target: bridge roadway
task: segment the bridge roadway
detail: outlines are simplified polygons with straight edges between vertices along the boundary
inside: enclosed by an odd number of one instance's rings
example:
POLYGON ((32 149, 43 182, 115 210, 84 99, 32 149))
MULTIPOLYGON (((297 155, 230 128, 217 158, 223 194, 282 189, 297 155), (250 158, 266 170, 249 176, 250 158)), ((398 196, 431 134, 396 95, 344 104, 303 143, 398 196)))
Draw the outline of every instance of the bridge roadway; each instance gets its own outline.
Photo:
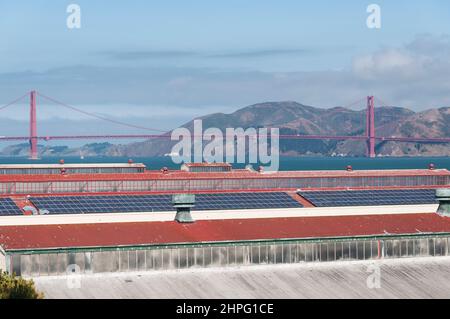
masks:
MULTIPOLYGON (((101 140, 108 139, 170 139, 171 137, 170 132, 162 134, 139 134, 117 135, 71 135, 49 136, 39 136, 33 137, 33 139, 46 141, 55 140, 59 140, 88 139, 86 140, 95 139, 101 140)), ((280 139, 314 140, 353 140, 366 141, 369 136, 345 136, 323 135, 279 135, 280 139)), ((416 142, 414 143, 450 143, 450 137, 435 138, 413 137, 387 137, 377 136, 372 138, 378 141, 416 142)), ((0 136, 0 141, 25 141, 30 140, 30 136, 0 136)))

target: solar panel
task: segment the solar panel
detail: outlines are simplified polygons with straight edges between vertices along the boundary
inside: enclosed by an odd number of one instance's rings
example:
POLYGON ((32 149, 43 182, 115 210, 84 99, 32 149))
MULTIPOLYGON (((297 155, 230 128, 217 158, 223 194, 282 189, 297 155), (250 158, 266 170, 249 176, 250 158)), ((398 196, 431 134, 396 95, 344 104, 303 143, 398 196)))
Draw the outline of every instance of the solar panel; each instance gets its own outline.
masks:
POLYGON ((23 215, 23 213, 13 200, 9 198, 0 198, 0 216, 8 216, 23 215))
POLYGON ((328 207, 351 206, 371 206, 394 205, 436 204, 437 202, 435 198, 435 190, 431 189, 412 189, 407 190, 377 190, 343 191, 301 191, 297 193, 317 207, 328 207))
MULTIPOLYGON (((127 212, 143 212, 174 211, 172 203, 172 195, 115 195, 111 196, 70 196, 36 197, 30 198, 31 202, 39 209, 43 209, 47 210, 52 214, 73 214, 96 213, 127 212)), ((275 192, 273 193, 238 193, 204 194, 197 194, 195 206, 193 210, 216 210, 257 209, 284 208, 298 208, 303 206, 285 192, 275 192)))

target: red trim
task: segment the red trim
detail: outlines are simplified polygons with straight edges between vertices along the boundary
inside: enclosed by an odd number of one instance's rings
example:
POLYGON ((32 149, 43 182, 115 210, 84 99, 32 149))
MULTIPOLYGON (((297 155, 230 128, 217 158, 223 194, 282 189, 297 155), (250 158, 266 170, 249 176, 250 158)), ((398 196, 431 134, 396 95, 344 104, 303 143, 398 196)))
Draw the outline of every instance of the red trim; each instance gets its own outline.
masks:
POLYGON ((0 175, 0 182, 36 182, 59 181, 109 181, 120 180, 124 181, 143 180, 193 180, 216 179, 276 179, 280 178, 284 179, 299 178, 342 178, 351 177, 355 178, 372 177, 404 177, 427 176, 450 176, 450 172, 444 169, 432 170, 422 169, 424 170, 384 170, 344 171, 282 171, 271 174, 263 174, 246 170, 233 170, 230 172, 187 172, 179 170, 166 173, 158 171, 147 171, 144 173, 126 173, 110 174, 106 173, 86 174, 73 174, 29 175, 25 174, 21 175, 0 175))
POLYGON ((305 198, 301 196, 294 192, 289 192, 288 194, 295 200, 305 207, 315 207, 315 205, 311 202, 305 198))

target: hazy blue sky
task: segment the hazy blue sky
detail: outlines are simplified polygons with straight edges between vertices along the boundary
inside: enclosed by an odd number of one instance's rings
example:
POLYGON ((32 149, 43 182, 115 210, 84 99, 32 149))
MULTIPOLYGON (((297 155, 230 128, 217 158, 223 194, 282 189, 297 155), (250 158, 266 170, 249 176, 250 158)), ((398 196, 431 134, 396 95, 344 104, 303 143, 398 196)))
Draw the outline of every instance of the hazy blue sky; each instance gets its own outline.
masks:
POLYGON ((447 0, 435 1, 366 1, 356 0, 338 1, 328 0, 310 1, 288 0, 281 1, 249 0, 214 1, 210 0, 172 1, 113 1, 109 0, 71 1, 38 0, 28 1, 8 1, 2 0, 0 4, 0 35, 2 39, 2 56, 0 67, 4 71, 43 70, 53 67, 86 64, 113 66, 144 65, 186 66, 191 67, 205 66, 223 68, 233 67, 275 71, 326 70, 347 67, 352 56, 377 49, 381 46, 396 46, 411 40, 419 33, 442 34, 450 29, 450 4, 447 0), (66 8, 69 3, 78 3, 82 10, 82 29, 70 31, 66 26, 66 8), (366 27, 366 7, 372 3, 378 3, 382 9, 382 30, 371 30, 366 27))
MULTIPOLYGON (((87 110, 163 128, 176 126, 195 116, 220 111, 229 112, 246 105, 271 100, 295 100, 302 103, 322 107, 345 105, 369 94, 375 94, 387 102, 417 110, 450 105, 450 2, 446 0, 423 1, 299 0, 266 1, 262 0, 119 1, 103 0, 56 1, 52 0, 12 1, 0 0, 0 105, 34 88, 54 97, 87 110), (372 3, 381 5, 382 29, 370 29, 366 27, 367 6, 372 3), (81 29, 68 29, 66 25, 66 8, 71 2, 81 6, 81 29)), ((55 125, 57 116, 81 122, 85 118, 69 112, 61 112, 41 101, 40 119, 49 123, 45 130, 65 130, 55 125)), ((26 107, 22 111, 10 110, 0 113, 0 120, 26 118, 26 107)))

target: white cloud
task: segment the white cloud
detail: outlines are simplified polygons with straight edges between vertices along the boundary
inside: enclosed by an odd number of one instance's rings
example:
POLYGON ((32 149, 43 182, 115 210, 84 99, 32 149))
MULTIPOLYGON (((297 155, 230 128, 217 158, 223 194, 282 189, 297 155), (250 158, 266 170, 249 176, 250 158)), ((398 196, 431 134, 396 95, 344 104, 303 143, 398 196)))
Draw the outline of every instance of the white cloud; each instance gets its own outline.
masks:
POLYGON ((435 83, 435 79, 443 75, 443 71, 450 69, 450 43, 449 38, 445 36, 439 37, 434 37, 430 35, 422 35, 417 37, 414 41, 402 47, 394 48, 387 48, 373 53, 355 57, 352 63, 352 71, 356 77, 365 80, 375 80, 392 82, 394 80, 400 80, 412 83, 417 82, 429 81, 430 84, 435 83))
POLYGON ((406 51, 395 49, 388 49, 377 53, 356 57, 353 62, 353 71, 358 76, 365 79, 373 79, 380 75, 389 74, 393 72, 399 72, 403 73, 412 69, 414 69, 417 64, 418 60, 406 51))
MULTIPOLYGON (((319 107, 345 106, 368 95, 375 95, 390 105, 404 106, 417 110, 434 107, 450 106, 450 36, 421 35, 403 46, 384 48, 370 54, 354 57, 352 64, 345 68, 326 71, 293 72, 267 72, 229 69, 154 67, 131 68, 127 67, 100 67, 78 66, 56 69, 40 73, 32 72, 0 74, 0 96, 3 102, 7 102, 33 88, 71 105, 93 112, 133 122, 138 118, 149 125, 164 123, 164 127, 173 127, 196 116, 217 112, 231 112, 241 107, 259 102, 289 100, 319 107)), ((38 109, 43 120, 57 116, 74 120, 82 119, 71 112, 56 113, 51 107, 38 109)), ((26 121, 28 116, 25 105, 23 114, 6 113, 0 112, 0 117, 8 116, 26 121)), ((352 107, 363 109, 364 103, 352 107)))

